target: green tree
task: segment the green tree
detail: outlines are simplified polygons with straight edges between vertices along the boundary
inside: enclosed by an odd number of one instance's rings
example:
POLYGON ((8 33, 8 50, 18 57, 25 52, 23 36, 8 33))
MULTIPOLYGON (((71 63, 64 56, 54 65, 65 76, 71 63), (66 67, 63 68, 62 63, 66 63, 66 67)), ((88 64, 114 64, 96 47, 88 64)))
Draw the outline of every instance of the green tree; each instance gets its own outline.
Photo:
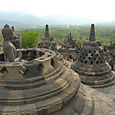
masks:
POLYGON ((33 48, 37 47, 38 43, 38 42, 40 39, 38 32, 24 32, 22 35, 21 39, 22 45, 22 47, 27 46, 29 48, 33 48))

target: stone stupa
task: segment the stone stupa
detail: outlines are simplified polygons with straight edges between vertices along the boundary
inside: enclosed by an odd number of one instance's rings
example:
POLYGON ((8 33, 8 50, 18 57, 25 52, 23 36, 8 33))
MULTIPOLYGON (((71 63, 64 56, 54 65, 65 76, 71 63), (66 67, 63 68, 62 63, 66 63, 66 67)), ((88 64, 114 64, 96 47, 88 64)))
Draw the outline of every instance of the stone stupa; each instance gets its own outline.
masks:
POLYGON ((63 56, 64 58, 70 56, 74 59, 72 60, 76 60, 78 56, 78 50, 77 52, 78 48, 78 44, 75 42, 77 41, 72 39, 72 36, 71 31, 68 37, 66 41, 65 39, 64 42, 61 47, 61 48, 58 49, 58 53, 59 51, 63 56))
POLYGON ((72 48, 76 48, 78 46, 75 40, 72 39, 72 37, 71 33, 70 33, 67 39, 68 40, 65 40, 61 48, 67 49, 72 48))
POLYGON ((57 47, 56 43, 53 38, 51 38, 49 33, 49 29, 48 25, 46 25, 45 30, 45 38, 42 38, 38 44, 38 48, 43 48, 50 49, 56 51, 57 51, 57 47))
POLYGON ((109 63, 113 71, 115 71, 115 42, 113 43, 111 42, 110 46, 108 48, 108 53, 110 57, 109 63))
POLYGON ((109 65, 106 61, 105 54, 100 42, 95 40, 95 33, 94 24, 92 24, 91 27, 89 39, 88 41, 84 41, 84 42, 81 48, 80 49, 80 53, 77 61, 73 64, 72 65, 72 69, 77 72, 80 76, 82 82, 86 84, 91 86, 92 87, 103 87, 108 86, 114 83, 114 78, 115 74, 111 71, 111 69, 109 65))
POLYGON ((14 36, 11 40, 11 42, 15 47, 17 49, 21 49, 22 47, 21 40, 20 42, 19 36, 16 36, 15 31, 14 25, 13 27, 12 25, 12 29, 13 35, 14 36))

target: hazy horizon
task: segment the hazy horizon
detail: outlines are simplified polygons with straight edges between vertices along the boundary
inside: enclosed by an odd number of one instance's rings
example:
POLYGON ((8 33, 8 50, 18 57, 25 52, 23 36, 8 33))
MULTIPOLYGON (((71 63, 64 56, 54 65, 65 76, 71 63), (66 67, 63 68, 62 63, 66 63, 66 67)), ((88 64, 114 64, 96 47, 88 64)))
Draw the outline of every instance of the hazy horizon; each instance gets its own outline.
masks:
POLYGON ((22 12, 26 14, 30 14, 34 16, 42 17, 54 15, 72 16, 75 17, 84 17, 88 19, 103 21, 111 21, 115 20, 115 16, 114 13, 115 9, 114 5, 115 1, 113 0, 18 0, 20 1, 12 0, 5 0, 0 2, 0 11, 18 12, 22 12))

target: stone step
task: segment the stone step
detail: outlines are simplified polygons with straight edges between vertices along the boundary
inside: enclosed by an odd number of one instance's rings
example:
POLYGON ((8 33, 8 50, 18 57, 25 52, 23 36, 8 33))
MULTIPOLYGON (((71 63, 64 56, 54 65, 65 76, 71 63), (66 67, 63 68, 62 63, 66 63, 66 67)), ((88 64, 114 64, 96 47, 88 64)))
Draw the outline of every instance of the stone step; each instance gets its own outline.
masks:
POLYGON ((89 80, 85 81, 87 80, 80 80, 85 84, 90 85, 92 87, 96 87, 94 88, 99 87, 105 87, 113 84, 115 81, 114 77, 109 78, 104 80, 95 81, 97 80, 93 81, 87 81, 89 80))
POLYGON ((10 89, 15 90, 23 90, 31 88, 39 87, 46 84, 46 81, 44 80, 40 81, 38 81, 37 83, 37 81, 33 83, 24 84, 22 85, 23 84, 19 85, 21 84, 16 85, 15 83, 15 85, 11 84, 1 84, 1 88, 2 87, 12 90, 10 89))
POLYGON ((100 80, 98 81, 103 80, 113 77, 113 73, 111 71, 110 73, 102 75, 103 76, 97 76, 93 75, 95 76, 90 76, 80 75, 80 78, 83 80, 91 81, 95 81, 96 79, 96 81, 100 80))
POLYGON ((46 83, 51 83, 55 80, 60 76, 63 76, 64 73, 62 69, 60 69, 60 71, 55 73, 55 74, 51 76, 45 77, 45 80, 48 82, 46 83))
MULTIPOLYGON (((7 99, 6 100, 4 96, 2 97, 3 94, 0 95, 0 104, 12 105, 27 104, 35 102, 40 100, 45 99, 51 96, 56 95, 63 91, 64 91, 65 88, 69 88, 70 84, 72 83, 71 80, 72 79, 68 79, 66 82, 65 80, 61 78, 62 79, 58 78, 60 79, 58 80, 52 84, 48 84, 42 87, 42 85, 40 88, 36 88, 30 89, 22 90, 23 93, 20 93, 20 90, 16 90, 15 92, 11 91, 9 96, 5 96, 9 98, 7 99), (16 95, 20 97, 18 97, 14 96, 16 95), (14 97, 16 98, 18 99, 14 99, 14 97), (61 82, 61 86, 60 84, 61 82)), ((67 77, 67 74, 63 74, 66 75, 62 77, 67 77)))
POLYGON ((109 68, 106 68, 106 66, 102 68, 100 67, 99 71, 97 71, 98 70, 98 68, 94 68, 94 70, 92 68, 89 68, 87 67, 88 69, 84 68, 82 66, 78 66, 74 68, 74 69, 77 73, 82 74, 82 75, 93 76, 93 75, 96 75, 97 77, 102 75, 107 74, 111 72, 111 70, 109 68), (95 70, 95 71, 94 71, 95 70))
MULTIPOLYGON (((39 87, 46 84, 47 82, 46 78, 45 80, 46 76, 42 76, 42 77, 41 81, 40 79, 35 79, 32 81, 27 82, 29 83, 23 84, 8 84, 4 83, 6 84, 1 84, 1 88, 2 87, 14 90, 14 89, 17 90, 15 89, 19 90, 23 90, 31 88, 39 87)), ((63 71, 62 70, 61 71, 59 67, 57 70, 58 71, 54 71, 47 76, 48 77, 50 78, 48 79, 53 79, 54 81, 54 77, 56 79, 58 77, 62 75, 63 71)), ((51 80, 50 81, 51 83, 51 80)))
POLYGON ((23 85, 37 82, 44 80, 44 78, 48 76, 52 76, 61 70, 59 69, 61 68, 57 68, 55 69, 57 70, 53 71, 46 76, 40 76, 42 75, 35 77, 26 79, 18 80, 0 80, 0 83, 1 85, 5 83, 5 84, 9 84, 18 85, 16 84, 20 85, 23 85))
POLYGON ((112 81, 105 84, 99 85, 90 85, 91 87, 96 88, 108 87, 114 84, 115 84, 115 80, 112 81))
POLYGON ((51 78, 50 77, 55 75, 62 70, 61 69, 59 66, 57 69, 56 69, 52 72, 45 75, 44 76, 45 79, 51 78))

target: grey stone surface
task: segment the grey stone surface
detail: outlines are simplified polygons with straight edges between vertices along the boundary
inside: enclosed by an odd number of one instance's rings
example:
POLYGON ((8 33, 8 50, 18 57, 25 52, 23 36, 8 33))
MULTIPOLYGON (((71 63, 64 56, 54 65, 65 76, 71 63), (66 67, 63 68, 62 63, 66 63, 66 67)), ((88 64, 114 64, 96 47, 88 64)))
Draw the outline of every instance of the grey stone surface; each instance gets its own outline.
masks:
POLYGON ((91 25, 89 40, 91 41, 95 41, 95 31, 94 24, 91 25))
POLYGON ((19 58, 15 47, 11 42, 11 39, 12 41, 14 39, 14 35, 12 29, 9 27, 10 26, 6 24, 2 30, 3 38, 4 38, 3 45, 4 57, 5 61, 13 62, 14 61, 19 61, 20 57, 21 59, 21 54, 20 54, 19 58))
POLYGON ((21 41, 20 40, 18 36, 16 36, 14 26, 12 26, 12 30, 14 37, 15 38, 11 40, 11 42, 15 47, 17 49, 21 49, 22 47, 21 41))
POLYGON ((108 61, 113 71, 115 71, 115 43, 113 43, 111 42, 110 46, 108 48, 108 53, 107 51, 108 57, 106 58, 109 58, 108 61))
POLYGON ((87 88, 89 91, 90 92, 92 93, 94 98, 95 104, 94 114, 97 115, 114 115, 115 113, 115 84, 109 87, 101 88, 93 89, 87 88))
POLYGON ((20 42, 19 37, 16 36, 14 40, 11 40, 11 42, 15 47, 17 49, 21 49, 22 47, 21 40, 20 42))

